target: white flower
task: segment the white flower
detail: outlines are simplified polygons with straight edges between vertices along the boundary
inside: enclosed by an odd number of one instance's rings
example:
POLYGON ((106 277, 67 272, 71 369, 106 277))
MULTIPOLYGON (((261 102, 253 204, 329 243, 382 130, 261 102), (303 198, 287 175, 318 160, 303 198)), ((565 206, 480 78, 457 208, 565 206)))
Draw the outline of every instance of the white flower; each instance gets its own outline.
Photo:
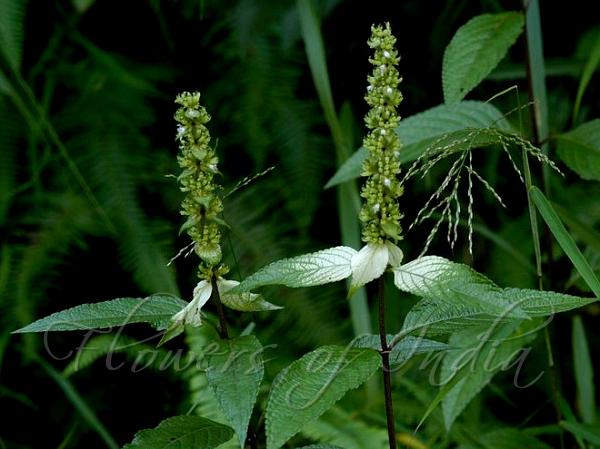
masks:
POLYGON ((351 269, 352 275, 349 296, 352 296, 356 290, 369 282, 382 276, 389 264, 393 268, 398 267, 401 263, 403 258, 403 254, 399 247, 387 240, 385 243, 377 244, 370 243, 365 246, 351 258, 351 269))
POLYGON ((194 290, 192 301, 180 311, 173 315, 172 321, 191 325, 196 327, 201 325, 201 309, 206 303, 209 300, 212 293, 212 285, 208 281, 204 280, 198 283, 194 290))
MULTIPOLYGON (((238 285, 239 281, 229 280, 219 277, 217 280, 217 286, 221 302, 229 308, 240 311, 257 311, 274 310, 282 308, 264 300, 259 294, 249 292, 237 293, 229 293, 229 291, 238 285)), ((210 298, 213 290, 211 283, 205 280, 201 280, 194 289, 192 301, 172 317, 172 322, 191 325, 197 327, 202 324, 201 315, 201 310, 210 298)))

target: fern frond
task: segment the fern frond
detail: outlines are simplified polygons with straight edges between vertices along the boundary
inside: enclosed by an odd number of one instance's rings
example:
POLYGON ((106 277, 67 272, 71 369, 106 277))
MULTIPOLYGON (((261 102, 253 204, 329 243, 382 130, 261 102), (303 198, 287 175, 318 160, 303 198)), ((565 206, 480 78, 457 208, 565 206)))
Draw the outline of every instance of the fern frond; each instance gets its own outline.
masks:
POLYGON ((18 70, 21 64, 23 50, 24 28, 24 22, 27 5, 27 0, 0 0, 0 50, 8 61, 13 70, 18 70))

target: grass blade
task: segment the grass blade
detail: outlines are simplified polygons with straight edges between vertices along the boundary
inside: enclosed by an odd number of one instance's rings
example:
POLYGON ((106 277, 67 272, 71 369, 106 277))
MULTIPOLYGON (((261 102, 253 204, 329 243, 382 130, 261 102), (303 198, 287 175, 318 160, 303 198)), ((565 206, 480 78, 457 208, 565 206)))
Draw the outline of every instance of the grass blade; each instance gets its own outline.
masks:
POLYGON ((36 357, 36 360, 53 380, 61 389, 67 398, 77 410, 90 427, 100 436, 108 448, 113 449, 119 449, 119 446, 108 431, 89 406, 77 391, 70 381, 68 380, 41 358, 36 357))
POLYGON ((572 262, 574 266, 581 276, 586 282, 597 298, 600 298, 600 281, 595 274, 589 263, 580 251, 572 237, 566 230, 557 213, 541 191, 533 185, 530 189, 531 196, 538 210, 554 236, 563 250, 572 262))
POLYGON ((577 401, 584 423, 593 423, 595 420, 595 393, 593 377, 594 376, 592 363, 584 327, 580 316, 574 316, 573 321, 572 337, 573 355, 574 371, 577 390, 577 401))
MULTIPOLYGON (((325 55, 324 46, 319 21, 312 0, 298 0, 297 5, 300 21, 302 35, 313 80, 324 113, 325 119, 329 127, 335 147, 337 163, 338 167, 351 156, 352 152, 337 115, 333 99, 325 55)), ((361 241, 357 218, 360 206, 360 200, 356 184, 351 181, 338 187, 337 198, 342 240, 342 244, 354 248, 359 248, 361 241)), ((368 334, 372 333, 370 317, 364 288, 358 290, 350 302, 351 314, 355 335, 368 334)))

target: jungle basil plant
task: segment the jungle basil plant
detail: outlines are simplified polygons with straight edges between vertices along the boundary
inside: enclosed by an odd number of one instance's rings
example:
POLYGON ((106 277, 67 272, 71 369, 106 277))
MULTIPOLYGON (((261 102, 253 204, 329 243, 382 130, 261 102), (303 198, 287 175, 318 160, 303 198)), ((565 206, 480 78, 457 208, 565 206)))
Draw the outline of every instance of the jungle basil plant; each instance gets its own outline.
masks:
POLYGON ((219 336, 205 341, 200 351, 189 356, 200 360, 206 372, 206 380, 222 415, 220 421, 190 414, 167 418, 154 429, 140 431, 126 448, 176 448, 197 449, 241 447, 279 449, 301 431, 304 439, 294 439, 304 445, 307 440, 322 443, 305 448, 337 448, 302 430, 334 406, 338 401, 382 370, 388 446, 397 447, 398 434, 395 420, 391 376, 393 369, 414 355, 436 351, 446 352, 443 385, 423 419, 441 402, 448 428, 478 391, 467 392, 460 403, 447 402, 464 388, 464 380, 474 370, 490 381, 480 361, 464 360, 452 349, 467 340, 481 341, 481 355, 507 358, 506 353, 497 354, 497 342, 512 354, 532 339, 549 315, 583 306, 597 300, 541 290, 502 288, 468 266, 436 256, 423 256, 403 262, 400 198, 407 178, 425 173, 439 161, 460 152, 456 148, 468 146, 453 163, 446 178, 422 210, 417 220, 441 215, 431 233, 435 233, 444 218, 448 221, 449 242, 454 243, 460 211, 458 192, 463 170, 467 172, 469 199, 468 213, 471 220, 473 179, 480 180, 489 191, 496 193, 472 166, 470 147, 493 143, 505 149, 513 144, 522 149, 524 182, 543 213, 552 214, 542 193, 530 184, 527 161, 528 155, 552 166, 545 154, 515 133, 499 127, 462 131, 460 135, 446 134, 430 143, 401 179, 400 163, 408 161, 398 131, 401 126, 397 109, 402 99, 397 66, 399 59, 389 24, 374 26, 368 44, 374 52, 369 60, 373 66, 365 98, 370 108, 364 120, 368 130, 360 152, 344 170, 367 178, 361 190, 363 202, 359 217, 362 227, 363 248, 340 246, 273 262, 239 282, 228 278, 230 269, 222 262, 221 233, 225 226, 221 193, 218 183, 218 159, 206 125, 211 118, 200 104, 200 93, 183 93, 177 97, 177 140, 180 146, 179 163, 182 171, 177 180, 185 195, 180 212, 187 218, 183 226, 192 241, 184 251, 194 252, 200 259, 198 282, 190 302, 168 295, 154 295, 144 299, 124 298, 79 306, 45 317, 15 332, 39 332, 110 328, 132 323, 149 323, 164 332, 160 344, 197 327, 215 326, 219 336), (317 286, 350 278, 349 301, 356 290, 374 281, 378 307, 379 335, 361 334, 344 346, 325 346, 315 349, 287 366, 272 380, 266 401, 259 401, 264 372, 263 347, 250 328, 236 334, 228 327, 226 308, 239 312, 269 311, 278 309, 255 291, 263 286, 276 285, 298 288, 317 286), (398 290, 421 298, 407 314, 401 330, 388 334, 385 327, 386 300, 385 278, 389 274, 398 290), (217 312, 218 326, 202 308, 211 300, 217 312), (251 420, 256 407, 264 419, 251 420))

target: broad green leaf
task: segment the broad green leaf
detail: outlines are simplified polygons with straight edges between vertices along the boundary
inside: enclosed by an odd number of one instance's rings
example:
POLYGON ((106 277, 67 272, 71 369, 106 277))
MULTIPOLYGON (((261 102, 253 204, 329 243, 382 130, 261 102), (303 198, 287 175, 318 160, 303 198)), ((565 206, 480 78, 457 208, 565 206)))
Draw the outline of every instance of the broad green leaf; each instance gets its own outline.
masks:
POLYGON ((351 348, 338 346, 324 346, 307 354, 294 362, 278 374, 273 383, 267 404, 266 421, 267 449, 278 449, 307 423, 319 417, 350 390, 358 387, 368 379, 380 366, 380 355, 375 351, 368 349, 351 348))
POLYGON ((479 435, 476 434, 472 436, 477 440, 477 445, 465 444, 460 446, 456 449, 545 449, 552 449, 547 444, 534 437, 514 428, 504 428, 495 430, 479 435))
POLYGON ((389 449, 387 432, 384 428, 366 424, 355 414, 350 411, 345 411, 339 406, 334 406, 326 413, 319 418, 305 425, 301 431, 302 436, 306 437, 312 440, 328 444, 318 445, 314 447, 339 448, 348 449, 389 449))
POLYGON ((445 382, 462 371, 460 380, 446 394, 442 401, 442 408, 446 429, 450 429, 455 420, 470 402, 491 380, 497 372, 510 366, 510 362, 518 355, 521 348, 535 338, 535 328, 530 323, 522 324, 518 322, 513 322, 490 327, 488 326, 468 329, 454 333, 450 338, 448 344, 451 349, 446 352, 442 365, 440 382, 445 382))
POLYGON ((298 449, 344 449, 337 446, 336 446, 328 444, 314 444, 316 445, 304 446, 298 449))
POLYGON ((460 101, 488 75, 500 62, 522 32, 524 21, 523 15, 515 11, 495 14, 485 14, 473 18, 458 30, 447 47, 444 54, 442 74, 442 80, 445 103, 453 103, 460 101))
POLYGON ((220 340, 217 347, 205 356, 208 364, 207 375, 208 382, 225 416, 238 435, 240 446, 244 447, 249 422, 264 374, 264 365, 262 357, 262 346, 256 337, 251 335, 228 340, 220 340))
POLYGON ((347 159, 342 164, 335 173, 333 177, 331 177, 324 187, 326 189, 346 182, 359 177, 362 169, 362 165, 368 156, 368 152, 365 147, 361 147, 356 151, 347 159))
POLYGON ((51 315, 36 321, 12 333, 20 333, 54 331, 67 331, 114 327, 134 323, 149 323, 158 330, 166 328, 172 315, 179 311, 188 304, 184 301, 173 296, 154 295, 144 299, 138 298, 121 298, 103 302, 80 305, 51 315))
POLYGON ((600 298, 600 281, 595 274, 589 263, 578 248, 574 240, 565 228, 556 212, 544 195, 537 187, 533 186, 530 190, 530 194, 536 206, 558 243, 569 258, 581 276, 586 282, 597 298, 600 298))
MULTIPOLYGON (((448 349, 448 344, 419 337, 408 336, 395 343, 390 354, 390 364, 401 364, 413 357, 420 354, 438 351, 443 351, 448 349)), ((359 348, 370 348, 379 351, 381 350, 380 337, 372 334, 361 336, 352 341, 352 346, 359 348)), ((388 344, 393 341, 394 336, 390 334, 387 337, 388 344)))
POLYGON ((351 259, 358 251, 348 247, 340 246, 274 262, 249 276, 230 292, 235 293, 252 290, 262 286, 279 284, 291 287, 306 287, 320 285, 345 279, 351 275, 351 259))
POLYGON ((591 424, 584 424, 568 421, 562 421, 560 424, 561 426, 574 435, 587 441, 595 445, 600 445, 600 429, 597 425, 591 424))
POLYGON ((577 403, 579 407, 580 413, 585 423, 591 423, 595 422, 595 408, 595 394, 593 366, 583 323, 580 316, 573 317, 572 341, 574 373, 577 392, 577 403))
MULTIPOLYGON (((208 383, 206 369, 207 365, 206 361, 205 354, 211 350, 213 342, 218 340, 217 330, 209 326, 202 326, 198 328, 190 327, 186 330, 186 342, 190 349, 191 356, 198 362, 192 365, 189 370, 183 372, 182 374, 189 388, 188 395, 190 404, 194 404, 193 414, 230 426, 229 422, 227 418, 223 413, 221 407, 208 383)), ((233 438, 218 448, 220 449, 241 449, 237 438, 233 438)))
POLYGON ((558 154, 561 159, 571 169, 584 179, 600 181, 600 119, 596 119, 589 122, 585 123, 570 131, 559 136, 557 140, 557 148, 558 154))
POLYGON ((210 449, 215 448, 231 439, 233 435, 233 430, 229 427, 199 416, 185 415, 187 416, 177 416, 169 418, 161 422, 156 428, 143 430, 136 434, 133 441, 122 448, 124 449, 210 449))
MULTIPOLYGON (((402 120, 396 130, 403 145, 400 151, 400 162, 405 163, 415 160, 428 150, 432 155, 450 146, 456 152, 478 147, 488 146, 499 142, 496 129, 510 131, 510 126, 500 111, 491 104, 477 101, 463 101, 455 104, 443 104, 414 115, 402 120)), ((360 176, 362 163, 367 158, 367 150, 361 148, 342 164, 336 173, 326 184, 326 188, 342 183, 360 176)))
POLYGON ((425 256, 394 269, 395 284, 401 290, 424 298, 411 309, 406 318, 401 331, 397 338, 423 329, 430 335, 449 333, 467 326, 488 323, 492 321, 543 316, 587 305, 595 300, 591 298, 585 298, 545 291, 510 288, 503 289, 497 286, 490 280, 466 265, 455 263, 438 256, 425 256))

